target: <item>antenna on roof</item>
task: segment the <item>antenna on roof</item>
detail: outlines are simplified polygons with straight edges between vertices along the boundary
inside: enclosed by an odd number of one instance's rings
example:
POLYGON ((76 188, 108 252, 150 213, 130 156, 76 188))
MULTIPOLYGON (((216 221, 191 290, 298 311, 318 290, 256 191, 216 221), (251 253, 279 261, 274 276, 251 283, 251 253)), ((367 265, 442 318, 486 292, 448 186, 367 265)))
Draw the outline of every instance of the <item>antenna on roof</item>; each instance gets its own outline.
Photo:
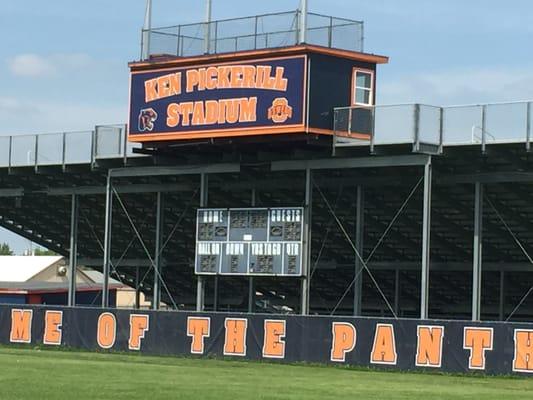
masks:
POLYGON ((308 0, 301 0, 300 3, 300 19, 299 24, 300 28, 299 37, 299 43, 305 43, 306 41, 307 22, 308 4, 308 0))
POLYGON ((148 59, 150 54, 150 34, 152 18, 152 0, 146 0, 146 6, 145 15, 143 28, 142 43, 142 59, 148 59))

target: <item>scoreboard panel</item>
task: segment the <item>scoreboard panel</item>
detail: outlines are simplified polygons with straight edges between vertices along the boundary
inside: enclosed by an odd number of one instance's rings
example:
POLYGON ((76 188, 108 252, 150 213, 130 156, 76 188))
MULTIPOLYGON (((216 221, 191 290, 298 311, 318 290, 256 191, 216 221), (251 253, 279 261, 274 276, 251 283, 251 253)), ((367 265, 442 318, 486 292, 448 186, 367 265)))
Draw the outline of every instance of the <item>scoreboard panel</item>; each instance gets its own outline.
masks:
POLYGON ((197 225, 195 267, 195 273, 205 275, 257 275, 280 276, 302 276, 303 220, 304 211, 302 207, 286 207, 284 208, 235 208, 197 209, 197 225))

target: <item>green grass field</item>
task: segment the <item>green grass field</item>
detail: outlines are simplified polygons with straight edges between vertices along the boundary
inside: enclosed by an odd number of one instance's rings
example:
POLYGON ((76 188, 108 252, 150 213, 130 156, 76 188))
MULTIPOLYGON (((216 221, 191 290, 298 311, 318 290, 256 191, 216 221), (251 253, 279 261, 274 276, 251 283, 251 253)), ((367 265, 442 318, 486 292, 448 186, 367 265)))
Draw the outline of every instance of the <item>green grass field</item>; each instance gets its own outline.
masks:
POLYGON ((327 366, 283 365, 252 362, 141 356, 137 355, 102 354, 5 348, 0 348, 0 400, 43 399, 141 399, 145 400, 168 399, 316 399, 341 398, 364 399, 522 399, 533 398, 533 380, 524 378, 450 376, 431 374, 365 371, 327 366))

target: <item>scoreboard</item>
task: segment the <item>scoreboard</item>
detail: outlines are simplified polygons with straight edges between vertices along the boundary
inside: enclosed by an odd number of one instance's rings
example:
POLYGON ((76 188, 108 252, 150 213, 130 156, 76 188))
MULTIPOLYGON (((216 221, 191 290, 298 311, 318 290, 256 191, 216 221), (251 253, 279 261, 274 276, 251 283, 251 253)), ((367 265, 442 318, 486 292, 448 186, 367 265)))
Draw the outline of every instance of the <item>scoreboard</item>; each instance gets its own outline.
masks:
POLYGON ((257 275, 280 276, 302 276, 303 220, 303 207, 287 207, 285 208, 232 208, 198 209, 197 218, 195 273, 205 275, 257 275))

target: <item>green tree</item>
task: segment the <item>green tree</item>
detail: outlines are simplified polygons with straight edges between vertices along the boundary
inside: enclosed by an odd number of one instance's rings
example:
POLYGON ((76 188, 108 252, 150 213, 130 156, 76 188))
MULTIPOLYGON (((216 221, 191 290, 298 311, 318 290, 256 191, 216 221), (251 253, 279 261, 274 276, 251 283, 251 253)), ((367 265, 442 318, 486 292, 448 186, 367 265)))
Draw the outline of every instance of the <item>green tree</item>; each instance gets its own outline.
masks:
POLYGON ((53 251, 48 249, 42 248, 36 248, 34 252, 34 255, 37 256, 56 256, 57 254, 53 251))
POLYGON ((14 254, 9 245, 10 244, 3 242, 5 243, 0 244, 0 255, 9 256, 13 255, 14 254))

